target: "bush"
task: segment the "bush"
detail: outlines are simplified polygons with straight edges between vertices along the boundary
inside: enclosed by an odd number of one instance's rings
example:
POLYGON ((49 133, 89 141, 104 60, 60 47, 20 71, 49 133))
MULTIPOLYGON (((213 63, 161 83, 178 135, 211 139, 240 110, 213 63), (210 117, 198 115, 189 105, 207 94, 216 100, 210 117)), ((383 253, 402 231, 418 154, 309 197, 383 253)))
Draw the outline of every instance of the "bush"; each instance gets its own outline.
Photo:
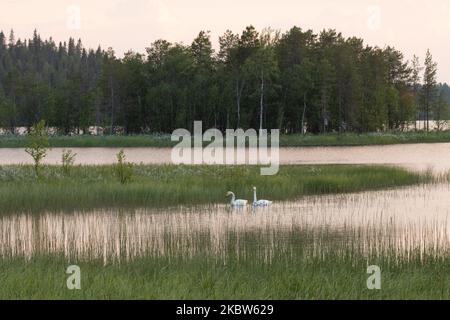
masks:
POLYGON ((75 158, 77 154, 72 152, 72 150, 67 150, 67 152, 64 148, 62 155, 62 167, 64 174, 68 175, 70 172, 70 170, 73 165, 75 161, 75 158))
POLYGON ((133 166, 131 163, 127 163, 125 154, 123 150, 122 150, 117 154, 117 158, 118 162, 115 166, 115 172, 121 184, 126 184, 126 183, 131 181, 132 180, 133 172, 133 166))

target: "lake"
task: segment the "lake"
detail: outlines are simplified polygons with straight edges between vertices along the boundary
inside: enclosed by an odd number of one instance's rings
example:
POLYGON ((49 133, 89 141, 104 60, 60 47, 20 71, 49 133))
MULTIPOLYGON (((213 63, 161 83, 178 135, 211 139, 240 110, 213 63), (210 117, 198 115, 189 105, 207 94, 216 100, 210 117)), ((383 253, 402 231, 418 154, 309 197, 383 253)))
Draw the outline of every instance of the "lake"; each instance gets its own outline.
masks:
POLYGON ((379 256, 389 252, 404 259, 415 253, 444 257, 450 247, 449 217, 450 209, 450 186, 446 184, 433 184, 398 189, 335 195, 310 196, 291 202, 279 202, 268 208, 232 210, 228 205, 215 205, 161 209, 150 208, 133 210, 111 209, 77 212, 51 212, 37 215, 32 214, 5 215, 0 217, 0 257, 24 257, 29 259, 38 254, 56 254, 77 260, 101 259, 104 263, 128 261, 141 256, 191 257, 200 254, 225 260, 230 253, 243 259, 255 254, 270 263, 274 254, 282 252, 288 257, 296 254, 300 250, 309 256, 323 257, 327 252, 350 251, 369 256, 379 256))
MULTIPOLYGON (((321 257, 330 252, 346 254, 349 250, 369 256, 384 255, 388 252, 403 259, 418 253, 445 257, 450 247, 449 215, 450 211, 450 186, 446 184, 431 184, 397 189, 357 193, 306 197, 290 202, 279 202, 268 208, 253 210, 249 208, 237 211, 224 204, 190 207, 126 209, 108 209, 74 212, 49 212, 42 214, 17 214, 0 216, 0 257, 25 257, 29 259, 38 254, 50 254, 63 255, 69 259, 99 259, 105 263, 127 261, 143 256, 192 257, 199 254, 225 260, 230 253, 243 259, 255 254, 269 263, 276 253, 282 253, 287 257, 298 254, 298 250, 311 257, 321 257)), ((438 173, 450 170, 450 143, 379 146, 280 148, 280 164, 381 164, 398 165, 417 170, 431 169, 438 173)), ((143 148, 129 148, 125 150, 128 161, 149 164, 170 164, 171 149, 143 148)), ((119 148, 72 148, 77 153, 76 164, 114 164, 119 148)), ((30 157, 21 149, 0 149, 0 165, 30 163, 30 157)), ((52 149, 45 161, 49 164, 59 164, 62 149, 52 149)))
MULTIPOLYGON (((450 143, 438 143, 434 144, 414 144, 379 146, 337 147, 280 148, 280 164, 382 164, 399 165, 409 168, 420 170, 433 169, 437 172, 450 171, 450 143)), ((128 162, 149 164, 166 164, 171 163, 171 155, 172 149, 168 148, 124 148, 128 162)), ((77 155, 75 164, 88 164, 92 165, 109 164, 116 162, 116 154, 122 149, 118 148, 71 148, 77 155)), ((22 149, 6 149, 0 149, 0 165, 17 164, 32 164, 32 158, 22 149)), ((44 162, 48 164, 60 164, 62 149, 55 148, 50 150, 44 162)))

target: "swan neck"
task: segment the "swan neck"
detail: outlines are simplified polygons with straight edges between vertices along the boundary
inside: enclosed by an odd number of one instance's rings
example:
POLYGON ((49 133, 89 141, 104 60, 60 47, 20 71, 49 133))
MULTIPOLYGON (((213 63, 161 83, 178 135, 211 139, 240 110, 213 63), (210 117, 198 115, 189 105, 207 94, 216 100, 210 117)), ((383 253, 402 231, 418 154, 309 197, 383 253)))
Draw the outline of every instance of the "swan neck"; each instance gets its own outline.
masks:
POLYGON ((231 200, 232 205, 235 201, 235 194, 233 193, 231 193, 232 198, 231 199, 231 200))

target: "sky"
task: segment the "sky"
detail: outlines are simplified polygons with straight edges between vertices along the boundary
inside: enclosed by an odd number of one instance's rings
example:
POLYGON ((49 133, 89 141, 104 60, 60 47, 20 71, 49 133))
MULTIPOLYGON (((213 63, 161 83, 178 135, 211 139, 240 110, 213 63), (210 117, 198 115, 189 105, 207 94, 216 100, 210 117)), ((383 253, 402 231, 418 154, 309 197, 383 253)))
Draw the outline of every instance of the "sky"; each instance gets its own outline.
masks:
POLYGON ((387 45, 393 46, 404 53, 406 59, 411 59, 415 53, 423 62, 427 48, 431 51, 435 60, 438 64, 438 81, 450 83, 450 4, 449 0, 380 0, 376 1, 358 0, 230 0, 224 1, 203 0, 0 0, 0 29, 7 33, 13 28, 18 38, 30 38, 36 28, 43 38, 53 37, 56 42, 65 41, 70 37, 81 38, 85 46, 95 48, 100 45, 104 48, 113 47, 118 56, 129 50, 143 52, 154 41, 161 38, 174 42, 190 43, 200 30, 210 30, 213 42, 217 47, 217 38, 228 29, 239 33, 248 25, 252 24, 259 30, 269 26, 283 32, 295 25, 304 29, 311 29, 316 32, 330 28, 335 29, 347 37, 354 36, 363 38, 368 45, 383 47, 387 45))

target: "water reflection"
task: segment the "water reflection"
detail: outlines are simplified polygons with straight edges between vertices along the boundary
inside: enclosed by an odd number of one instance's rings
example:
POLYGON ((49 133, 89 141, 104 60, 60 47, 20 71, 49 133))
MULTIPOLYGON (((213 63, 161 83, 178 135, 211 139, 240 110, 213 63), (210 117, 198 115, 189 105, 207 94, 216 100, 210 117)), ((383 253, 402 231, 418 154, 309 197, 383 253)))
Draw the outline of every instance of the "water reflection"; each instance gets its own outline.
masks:
POLYGON ((141 256, 178 256, 191 257, 197 254, 208 254, 225 259, 231 253, 244 259, 256 254, 270 261, 274 254, 282 252, 286 255, 301 254, 318 257, 341 250, 343 254, 350 252, 368 255, 381 255, 388 252, 408 258, 414 254, 444 256, 448 251, 450 237, 448 219, 450 208, 450 186, 440 184, 390 190, 342 195, 312 196, 295 202, 277 203, 268 208, 231 210, 227 205, 206 206, 191 208, 182 207, 162 210, 146 209, 128 211, 118 210, 100 210, 91 212, 28 214, 0 217, 0 256, 21 256, 31 258, 36 254, 64 254, 67 258, 84 259, 102 259, 105 263, 132 259, 141 256))
MULTIPOLYGON (((447 172, 450 168, 450 143, 438 143, 434 144, 416 144, 351 147, 318 147, 296 148, 280 148, 279 153, 280 164, 307 164, 311 165, 326 164, 371 164, 382 165, 386 164, 397 165, 417 170, 425 170, 430 168, 439 173, 447 172)), ((153 164, 172 164, 171 158, 172 148, 126 148, 127 160, 134 163, 153 164)), ((77 155, 76 164, 94 165, 113 164, 116 160, 116 155, 121 148, 71 148, 77 155)), ((0 148, 0 165, 25 164, 31 164, 33 159, 21 149, 0 148)), ((61 148, 52 148, 44 160, 45 163, 57 165, 61 164, 61 148)), ((248 158, 246 163, 251 163, 248 158)))

